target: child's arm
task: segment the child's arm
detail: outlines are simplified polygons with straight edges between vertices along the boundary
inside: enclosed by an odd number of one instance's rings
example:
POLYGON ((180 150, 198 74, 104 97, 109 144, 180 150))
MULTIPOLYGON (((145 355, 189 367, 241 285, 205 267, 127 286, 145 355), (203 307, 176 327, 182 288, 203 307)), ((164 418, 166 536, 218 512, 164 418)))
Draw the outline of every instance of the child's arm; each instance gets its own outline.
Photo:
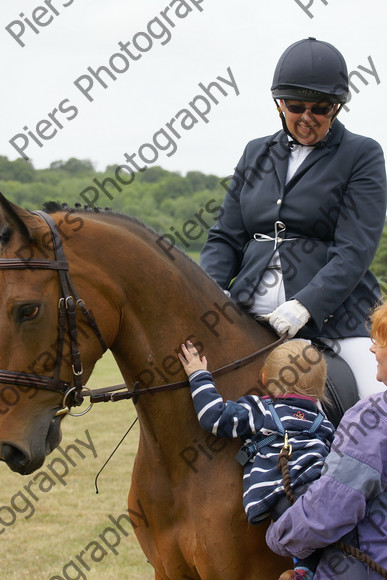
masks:
POLYGON ((180 360, 186 373, 189 378, 191 389, 191 394, 197 416, 202 427, 215 435, 230 437, 249 436, 251 432, 253 417, 251 406, 252 402, 247 398, 243 398, 243 403, 229 401, 225 402, 215 387, 211 373, 207 369, 207 361, 205 356, 201 357, 191 342, 187 341, 186 345, 181 345, 182 354, 178 354, 180 360))

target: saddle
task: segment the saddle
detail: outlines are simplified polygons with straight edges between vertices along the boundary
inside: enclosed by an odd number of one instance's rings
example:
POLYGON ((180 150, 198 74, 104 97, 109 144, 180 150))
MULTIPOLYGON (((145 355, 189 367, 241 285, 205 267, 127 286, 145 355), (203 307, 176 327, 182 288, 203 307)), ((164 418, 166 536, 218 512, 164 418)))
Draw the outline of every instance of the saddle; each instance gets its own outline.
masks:
POLYGON ((314 345, 325 357, 327 365, 327 377, 325 391, 326 396, 328 400, 327 403, 322 403, 323 410, 336 429, 345 411, 354 405, 359 399, 356 382, 355 378, 348 364, 336 353, 330 348, 323 343, 317 340, 312 340, 314 345))

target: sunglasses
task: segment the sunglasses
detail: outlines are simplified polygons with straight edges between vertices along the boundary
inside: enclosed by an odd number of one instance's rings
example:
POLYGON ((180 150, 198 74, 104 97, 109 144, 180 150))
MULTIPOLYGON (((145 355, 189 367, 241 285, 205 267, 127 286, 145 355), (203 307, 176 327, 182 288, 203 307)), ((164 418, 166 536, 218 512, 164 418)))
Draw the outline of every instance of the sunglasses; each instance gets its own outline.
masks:
POLYGON ((286 101, 284 101, 286 107, 291 113, 296 114, 301 114, 305 112, 305 110, 309 110, 315 115, 320 115, 324 116, 328 114, 332 109, 334 105, 332 104, 328 106, 321 106, 317 105, 310 108, 302 105, 288 105, 286 101))

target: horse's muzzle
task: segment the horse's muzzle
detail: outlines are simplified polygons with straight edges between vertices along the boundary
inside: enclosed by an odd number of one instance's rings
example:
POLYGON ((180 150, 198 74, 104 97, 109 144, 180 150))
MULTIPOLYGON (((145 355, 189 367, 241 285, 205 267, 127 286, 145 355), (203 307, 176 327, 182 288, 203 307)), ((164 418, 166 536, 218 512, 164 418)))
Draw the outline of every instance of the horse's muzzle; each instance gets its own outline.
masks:
POLYGON ((27 453, 23 451, 16 445, 8 443, 4 443, 1 447, 1 456, 11 470, 22 475, 28 475, 43 465, 45 459, 45 455, 32 459, 27 453))
POLYGON ((31 449, 24 449, 21 445, 8 441, 1 444, 0 451, 0 457, 5 462, 12 471, 25 475, 32 473, 42 466, 47 455, 51 453, 59 444, 61 440, 61 433, 60 426, 61 418, 57 417, 52 420, 49 427, 45 441, 41 441, 37 447, 33 445, 31 449))

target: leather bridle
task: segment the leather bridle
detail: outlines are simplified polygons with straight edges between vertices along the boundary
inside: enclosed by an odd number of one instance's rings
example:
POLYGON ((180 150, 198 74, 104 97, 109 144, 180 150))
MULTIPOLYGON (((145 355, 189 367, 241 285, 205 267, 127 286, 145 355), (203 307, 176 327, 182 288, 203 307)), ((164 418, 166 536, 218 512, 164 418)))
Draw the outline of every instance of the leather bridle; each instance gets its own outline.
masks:
POLYGON ((91 407, 80 413, 70 413, 70 407, 82 405, 84 395, 92 392, 82 384, 83 370, 77 339, 78 334, 76 322, 76 304, 96 335, 104 352, 108 349, 98 327, 96 321, 76 292, 71 282, 69 274, 69 266, 64 253, 62 240, 56 223, 50 215, 42 211, 31 212, 39 216, 46 222, 50 229, 55 260, 49 260, 32 258, 24 260, 18 258, 0 259, 0 269, 40 269, 57 271, 59 277, 58 336, 55 369, 53 378, 29 373, 4 370, 0 370, 0 382, 17 386, 24 386, 63 394, 62 408, 57 412, 55 416, 68 413, 76 416, 85 414, 91 407), (66 330, 69 338, 71 361, 73 377, 73 385, 60 379, 66 330))

